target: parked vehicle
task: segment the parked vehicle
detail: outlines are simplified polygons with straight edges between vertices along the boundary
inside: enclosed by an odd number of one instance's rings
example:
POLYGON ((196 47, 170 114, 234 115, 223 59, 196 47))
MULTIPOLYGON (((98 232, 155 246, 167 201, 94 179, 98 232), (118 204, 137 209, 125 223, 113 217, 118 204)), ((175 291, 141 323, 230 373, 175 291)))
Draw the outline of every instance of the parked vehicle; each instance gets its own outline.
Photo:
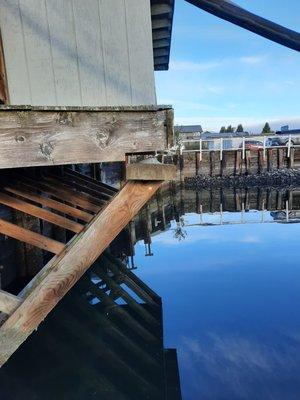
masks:
MULTIPOLYGON (((245 149, 250 150, 259 149, 263 147, 263 143, 261 141, 253 140, 245 140, 245 149)), ((239 148, 243 148, 243 143, 241 143, 239 147, 239 148)))
POLYGON ((281 146, 282 144, 280 143, 280 139, 278 138, 268 138, 266 141, 266 147, 272 147, 281 146))
POLYGON ((291 145, 300 145, 300 130, 298 129, 294 129, 296 130, 284 131, 277 131, 276 134, 278 137, 279 138, 274 138, 277 143, 278 146, 284 146, 288 145, 289 139, 290 136, 291 138, 291 145))

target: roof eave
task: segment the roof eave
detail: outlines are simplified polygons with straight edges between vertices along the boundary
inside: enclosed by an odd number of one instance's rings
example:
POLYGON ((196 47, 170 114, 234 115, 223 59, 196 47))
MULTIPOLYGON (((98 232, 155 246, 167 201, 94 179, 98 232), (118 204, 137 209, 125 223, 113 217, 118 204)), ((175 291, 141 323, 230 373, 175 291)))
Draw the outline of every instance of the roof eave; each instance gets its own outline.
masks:
POLYGON ((151 0, 151 8, 152 30, 153 49, 154 61, 154 71, 163 71, 169 69, 169 65, 171 44, 173 21, 175 0, 151 0))

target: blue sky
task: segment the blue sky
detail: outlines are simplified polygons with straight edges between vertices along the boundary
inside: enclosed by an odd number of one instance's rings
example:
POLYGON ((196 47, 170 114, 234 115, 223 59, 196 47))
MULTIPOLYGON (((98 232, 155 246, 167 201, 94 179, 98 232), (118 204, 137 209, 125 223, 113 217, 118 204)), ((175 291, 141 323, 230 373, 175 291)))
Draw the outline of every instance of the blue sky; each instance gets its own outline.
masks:
MULTIPOLYGON (((175 111, 175 124, 202 124, 204 129, 217 130, 223 125, 243 123, 245 127, 251 131, 257 132, 265 121, 269 121, 272 127, 276 129, 289 122, 291 128, 300 128, 300 54, 294 51, 274 43, 198 9, 183 0, 176 0, 170 68, 168 72, 156 72, 158 103, 173 104, 175 111)), ((299 30, 300 1, 296 0, 283 1, 279 0, 237 0, 236 2, 247 9, 292 29, 299 30)))

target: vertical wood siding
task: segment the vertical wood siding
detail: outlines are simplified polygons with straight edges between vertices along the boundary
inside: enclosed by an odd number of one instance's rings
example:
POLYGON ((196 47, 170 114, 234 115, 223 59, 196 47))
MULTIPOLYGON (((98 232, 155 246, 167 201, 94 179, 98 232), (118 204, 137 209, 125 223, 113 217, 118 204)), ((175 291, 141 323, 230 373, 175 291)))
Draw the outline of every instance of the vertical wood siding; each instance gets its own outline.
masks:
POLYGON ((154 80, 150 0, 0 0, 0 26, 2 34, 10 99, 10 104, 55 105, 83 106, 156 104, 154 80))

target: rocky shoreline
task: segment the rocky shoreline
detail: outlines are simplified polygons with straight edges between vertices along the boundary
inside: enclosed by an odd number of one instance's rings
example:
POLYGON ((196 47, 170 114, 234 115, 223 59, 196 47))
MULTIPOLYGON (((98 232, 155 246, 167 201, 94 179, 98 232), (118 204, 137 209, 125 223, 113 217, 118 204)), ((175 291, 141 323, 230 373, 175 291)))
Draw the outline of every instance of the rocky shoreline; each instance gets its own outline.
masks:
POLYGON ((256 174, 233 176, 235 175, 227 176, 207 176, 201 175, 193 177, 189 177, 185 179, 185 185, 186 189, 191 189, 195 190, 207 188, 251 188, 260 187, 279 188, 300 187, 300 170, 286 169, 278 170, 271 172, 264 172, 260 174, 256 174))

